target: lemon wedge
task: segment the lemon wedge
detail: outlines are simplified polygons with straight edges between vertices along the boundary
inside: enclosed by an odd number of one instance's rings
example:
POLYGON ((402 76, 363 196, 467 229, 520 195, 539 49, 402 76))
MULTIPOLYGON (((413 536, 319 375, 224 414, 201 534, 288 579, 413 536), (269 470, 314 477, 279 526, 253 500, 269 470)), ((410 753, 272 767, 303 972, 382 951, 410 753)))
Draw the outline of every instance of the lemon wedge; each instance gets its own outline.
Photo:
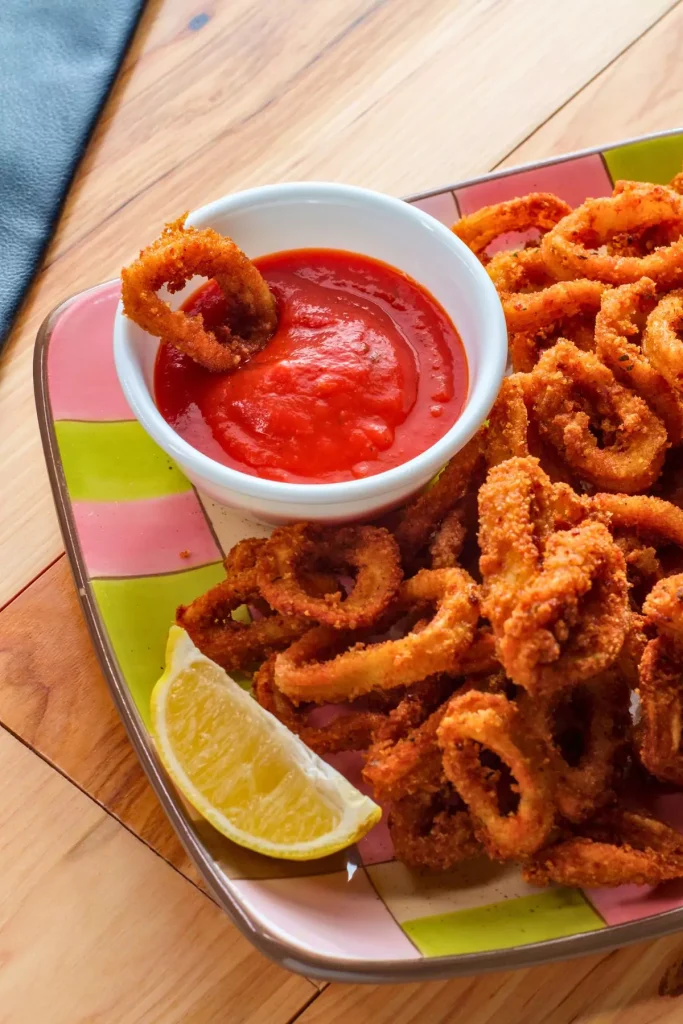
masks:
POLYGON ((168 638, 165 671, 153 690, 151 704, 153 737, 161 759, 172 780, 189 803, 221 833, 242 846, 273 857, 303 861, 326 856, 357 841, 381 818, 381 809, 320 758, 228 676, 226 672, 200 652, 183 629, 173 625, 168 638))

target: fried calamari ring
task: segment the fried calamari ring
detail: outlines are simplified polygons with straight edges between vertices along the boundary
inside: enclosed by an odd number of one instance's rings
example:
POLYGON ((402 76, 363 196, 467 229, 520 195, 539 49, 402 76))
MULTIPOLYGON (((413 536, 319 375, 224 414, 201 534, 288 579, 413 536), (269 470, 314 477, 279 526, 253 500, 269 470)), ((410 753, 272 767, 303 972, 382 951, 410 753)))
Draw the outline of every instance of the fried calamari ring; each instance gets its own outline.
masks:
POLYGON ((611 528, 615 531, 624 529, 634 532, 637 536, 658 546, 671 544, 683 549, 683 510, 663 499, 651 496, 597 493, 590 500, 591 507, 601 515, 608 514, 611 528))
POLYGON ((582 822, 614 799, 614 785, 623 766, 630 724, 628 686, 615 671, 608 671, 594 678, 567 689, 545 701, 539 701, 522 691, 518 698, 521 710, 532 721, 548 747, 554 802, 561 816, 574 823, 582 822))
POLYGON ((483 207, 477 211, 462 218, 452 226, 452 230, 479 258, 485 261, 485 251, 492 241, 500 236, 509 232, 536 229, 540 232, 548 231, 564 217, 571 212, 571 207, 552 193, 531 193, 526 196, 483 207))
POLYGON ((662 634, 683 645, 683 574, 677 574, 660 580, 652 589, 643 603, 643 613, 647 620, 662 634))
POLYGON ((488 627, 480 627, 477 631, 471 646, 467 649, 458 663, 457 670, 458 674, 465 676, 472 676, 489 675, 500 668, 496 655, 495 637, 488 627))
POLYGON ((548 272, 538 247, 495 253, 486 268, 500 295, 509 332, 509 355, 515 372, 528 372, 533 369, 542 351, 550 347, 561 337, 571 340, 582 350, 593 350, 595 317, 600 305, 600 297, 606 285, 585 279, 560 283, 548 272))
POLYGON ((443 701, 436 709, 430 710, 412 700, 400 704, 390 713, 386 722, 380 727, 368 752, 362 778, 373 787, 376 798, 381 802, 391 802, 421 793, 435 794, 442 788, 445 778, 443 771, 441 750, 437 740, 437 732, 447 708, 447 701, 443 701))
POLYGON ((474 837, 471 818, 464 803, 444 776, 441 752, 437 740, 437 730, 447 706, 445 702, 429 714, 430 706, 409 698, 400 703, 379 730, 373 746, 369 749, 362 777, 373 786, 376 799, 388 805, 388 825, 397 858, 413 866, 444 870, 481 851, 474 837))
POLYGON ((569 341, 560 341, 542 356, 529 378, 527 394, 539 433, 550 441, 567 464, 583 479, 603 490, 633 493, 647 488, 657 479, 662 467, 667 446, 667 433, 663 423, 641 398, 618 383, 610 370, 592 353, 582 352, 569 341))
POLYGON ((418 632, 412 631, 400 639, 368 644, 354 641, 353 636, 323 626, 312 629, 280 655, 275 662, 275 684, 295 703, 349 700, 377 689, 389 689, 418 682, 433 674, 444 672, 454 673, 473 640, 479 612, 477 585, 463 569, 422 570, 402 585, 397 608, 412 610, 435 606, 433 617, 418 632), (329 653, 343 652, 328 660, 329 653))
POLYGON ((260 552, 257 568, 257 576, 260 592, 271 606, 283 614, 306 617, 339 629, 354 629, 367 626, 374 622, 397 594, 402 578, 399 550, 394 539, 386 529, 372 526, 352 526, 329 528, 302 523, 276 529, 260 552), (338 591, 323 596, 310 594, 302 584, 301 573, 321 566, 326 564, 341 572, 355 569, 357 573, 353 590, 347 598, 338 591))
POLYGON ((461 506, 457 506, 447 514, 435 533, 429 548, 431 568, 438 569, 456 567, 463 547, 466 535, 466 527, 464 521, 464 511, 461 506))
POLYGON ((599 522, 587 521, 575 527, 552 534, 546 541, 542 567, 535 577, 519 592, 514 595, 510 612, 498 634, 499 657, 510 679, 534 693, 547 694, 590 678, 607 669, 616 659, 622 647, 630 621, 627 581, 623 556, 613 540, 607 527, 599 522))
POLYGON ((397 800, 389 806, 388 825, 393 844, 395 857, 410 866, 440 871, 448 870, 461 861, 474 857, 481 853, 481 848, 474 835, 471 818, 463 801, 449 784, 445 784, 436 794, 420 793, 397 800))
POLYGON ((589 315, 595 316, 600 308, 601 299, 606 287, 603 283, 585 278, 581 279, 557 282, 548 285, 543 289, 531 292, 502 292, 501 299, 508 329, 510 332, 530 331, 548 327, 564 319, 589 315))
POLYGON ((258 598, 258 593, 239 576, 221 582, 187 606, 180 605, 176 612, 176 623, 186 630, 192 640, 202 653, 228 671, 248 668, 273 652, 286 647, 301 636, 311 625, 306 618, 272 615, 247 623, 233 619, 232 612, 241 606, 258 598))
MULTIPOLYGON (((656 287, 650 279, 644 278, 637 282, 606 291, 595 324, 596 354, 611 370, 618 382, 636 392, 654 410, 664 423, 671 443, 678 444, 683 438, 683 403, 667 378, 654 365, 645 350, 645 334, 639 344, 639 336, 645 327, 646 320, 657 304, 656 287)), ((683 356, 683 342, 679 342, 681 355, 683 356)))
POLYGON ((472 691, 452 698, 438 730, 438 740, 442 750, 444 772, 466 804, 473 819, 475 835, 491 856, 497 859, 518 859, 533 853, 547 842, 555 818, 550 774, 547 770, 547 752, 543 742, 517 706, 503 695, 472 691), (505 768, 513 778, 510 787, 511 807, 501 806, 501 785, 505 768), (493 763, 488 766, 482 758, 483 749, 494 754, 493 763))
POLYGON ((528 416, 524 396, 524 389, 520 374, 514 374, 503 379, 498 395, 489 415, 488 426, 485 435, 485 457, 488 468, 495 466, 513 457, 524 457, 529 455, 528 442, 528 416))
POLYGON ((483 614, 491 621, 495 634, 501 633, 521 590, 536 577, 541 567, 545 542, 552 532, 578 524, 587 514, 588 502, 577 495, 565 484, 552 484, 534 457, 510 459, 492 468, 479 491, 479 543, 481 551, 480 568, 484 581, 483 614))
POLYGON ((650 278, 658 285, 670 285, 683 280, 683 237, 677 237, 671 243, 640 255, 619 255, 609 251, 609 240, 620 233, 632 234, 664 224, 671 225, 673 234, 679 235, 683 229, 683 197, 665 186, 631 182, 616 184, 614 196, 587 200, 564 218, 541 239, 540 248, 547 267, 560 279, 587 278, 617 285, 637 281, 644 277, 650 278))
POLYGON ((486 269, 500 296, 527 295, 540 292, 557 281, 549 272, 538 247, 501 251, 494 254, 488 263, 486 269))
MULTIPOLYGON (((634 532, 615 532, 614 539, 624 557, 629 585, 634 589, 640 590, 644 587, 648 592, 665 574, 655 546, 645 544, 634 532)), ((633 592, 630 597, 635 598, 633 592)))
POLYGON ((589 887, 614 887, 627 884, 644 885, 655 885, 665 880, 683 877, 683 838, 675 830, 646 814, 620 810, 605 812, 597 819, 582 826, 580 835, 562 840, 541 850, 524 865, 522 874, 525 882, 542 887, 554 883, 578 888, 589 887))
POLYGON ((509 334, 508 345, 509 357, 514 371, 528 373, 533 370, 543 352, 551 348, 561 339, 571 340, 581 351, 592 351, 594 346, 595 313, 588 315, 580 315, 573 317, 560 319, 547 327, 521 332, 513 332, 509 334))
POLYGON ((668 187, 677 193, 683 196, 683 170, 676 175, 669 183, 668 187))
POLYGON ((486 425, 482 429, 486 466, 490 468, 514 457, 525 457, 530 455, 537 458, 542 468, 552 482, 571 483, 571 473, 551 446, 540 438, 535 425, 529 418, 525 400, 527 374, 515 373, 503 379, 498 396, 491 411, 486 425))
POLYGON ((240 582, 244 586, 248 586, 256 593, 258 589, 255 570, 258 558, 266 542, 266 538, 245 538, 233 546, 224 559, 224 565, 228 579, 239 574, 241 578, 240 582))
POLYGON ((394 534, 403 558, 408 561, 427 545, 435 530, 448 513, 465 494, 472 478, 483 458, 483 436, 480 431, 453 457, 430 487, 407 504, 401 512, 394 534))
MULTIPOLYGON (((320 715, 320 710, 296 708, 274 685, 274 666, 275 656, 270 656, 255 674, 253 684, 254 695, 259 703, 298 736, 313 750, 320 755, 351 750, 364 750, 370 745, 375 732, 386 719, 388 711, 369 707, 366 700, 362 706, 349 705, 339 709, 338 715, 324 724, 319 724, 311 720, 320 715)), ((330 717, 334 713, 332 709, 327 712, 330 717)))
POLYGON ((640 664, 639 681, 640 712, 641 716, 636 729, 639 758, 644 767, 659 780, 683 786, 683 753, 681 746, 683 735, 683 648, 667 636, 660 636, 648 642, 640 664))
POLYGON ((663 297, 649 315, 643 337, 643 351, 680 398, 683 392, 683 290, 678 290, 663 297))
POLYGON ((648 640, 645 617, 640 614, 632 611, 629 626, 624 643, 618 657, 615 662, 614 669, 632 691, 637 689, 639 684, 639 668, 648 640))
POLYGON ((139 257, 121 272, 123 309, 127 316, 149 333, 174 346, 211 371, 222 372, 233 370, 245 359, 262 349, 274 332, 278 320, 275 300, 260 272, 232 240, 209 228, 201 230, 185 226, 184 216, 167 225, 158 239, 140 253, 139 257), (174 310, 156 294, 165 285, 170 293, 178 292, 196 275, 215 280, 230 304, 231 310, 227 323, 211 330, 206 329, 201 316, 190 316, 181 310, 174 310))
MULTIPOLYGON (((251 607, 255 607, 264 615, 272 614, 273 609, 260 595, 257 572, 258 560, 268 541, 264 538, 246 538, 237 543, 228 553, 224 560, 224 565, 228 579, 234 588, 250 595, 248 602, 251 607)), ((314 596, 324 596, 336 593, 341 594, 341 586, 337 577, 331 573, 309 571, 301 574, 301 583, 306 592, 314 596)))

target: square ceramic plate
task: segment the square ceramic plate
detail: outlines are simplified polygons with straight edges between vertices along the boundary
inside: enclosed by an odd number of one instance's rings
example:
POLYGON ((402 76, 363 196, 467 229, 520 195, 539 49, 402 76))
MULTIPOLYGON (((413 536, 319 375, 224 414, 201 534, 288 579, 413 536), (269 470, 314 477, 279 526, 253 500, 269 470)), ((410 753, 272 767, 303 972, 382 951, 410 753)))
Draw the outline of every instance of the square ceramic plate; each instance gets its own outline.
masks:
MULTIPOLYGON (((162 669, 166 637, 177 604, 186 603, 223 577, 222 556, 238 539, 259 531, 252 523, 202 497, 134 420, 119 387, 112 358, 112 325, 119 284, 112 281, 76 295, 54 310, 40 329, 35 352, 35 390, 45 454, 67 550, 88 624, 115 702, 145 770, 179 836, 216 899, 242 931, 262 952, 289 968, 315 977, 351 981, 415 981, 532 964, 599 951, 683 929, 683 883, 581 892, 560 887, 538 891, 524 884, 516 867, 473 861, 445 875, 416 875, 393 859, 390 839, 382 822, 356 847, 327 860, 298 865, 271 860, 235 847, 194 816, 177 794, 156 757, 148 732, 150 692, 162 669)), ((654 136, 489 175, 409 199, 446 224, 482 206, 536 190, 555 192, 574 207, 588 196, 608 195, 618 177, 665 182, 680 170, 683 159, 683 131, 654 136)), ((683 830, 683 795, 659 800, 658 812, 683 830)), ((360 755, 346 754, 331 759, 354 783, 359 781, 360 755)))

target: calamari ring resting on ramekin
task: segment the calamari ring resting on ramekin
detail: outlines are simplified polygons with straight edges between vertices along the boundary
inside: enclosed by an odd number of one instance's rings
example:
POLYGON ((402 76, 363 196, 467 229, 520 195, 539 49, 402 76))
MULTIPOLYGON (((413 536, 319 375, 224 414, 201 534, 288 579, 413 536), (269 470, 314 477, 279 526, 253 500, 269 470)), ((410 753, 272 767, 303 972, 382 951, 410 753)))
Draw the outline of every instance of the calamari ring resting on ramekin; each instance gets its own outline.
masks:
POLYGON ((655 627, 662 634, 679 643, 683 650, 683 574, 676 574, 665 578, 658 581, 647 596, 643 604, 643 614, 651 625, 655 627))
POLYGON ((484 207, 462 218, 453 225, 452 230, 482 261, 486 262, 485 251, 489 244, 498 237, 509 232, 536 229, 540 232, 548 231, 571 211, 571 207, 552 193, 531 193, 527 195, 484 207))
POLYGON ((665 186, 645 183, 618 182, 611 197, 589 199, 566 216, 542 238, 540 246, 546 265, 558 279, 588 278, 617 285, 636 281, 643 277, 649 277, 658 285, 666 284, 670 287, 683 280, 683 237, 677 237, 672 242, 641 255, 618 255, 608 251, 609 238, 624 232, 637 232, 663 224, 670 225, 674 234, 678 236, 683 232, 683 197, 665 186))
POLYGON ((257 576, 260 592, 271 606, 283 614, 303 616, 338 629, 356 629, 371 625, 387 607, 398 592, 402 577, 398 544, 385 528, 370 526, 352 526, 328 528, 302 523, 277 529, 260 551, 257 566, 257 576), (346 598, 338 591, 325 595, 312 595, 304 588, 301 573, 322 568, 344 572, 357 570, 354 588, 346 598))
POLYGON ((174 346, 211 371, 224 372, 233 370, 245 359, 263 348, 277 327, 277 312, 275 300, 260 272, 232 240, 209 228, 200 230, 185 226, 184 216, 167 225, 158 239, 140 252, 139 257, 121 272, 123 306, 125 314, 147 332, 174 346), (231 312, 225 325, 207 331, 201 317, 191 317, 181 310, 174 310, 157 294, 164 284, 170 293, 178 292, 195 275, 215 280, 231 306, 231 312))
POLYGON ((593 353, 581 351, 569 341, 561 341, 544 353, 527 380, 527 398, 540 435, 549 441, 578 476, 601 490, 631 494, 651 486, 660 474, 668 444, 666 428, 661 420, 638 395, 618 383, 613 374, 593 353))
POLYGON ((444 672, 454 673, 474 638, 479 612, 478 588, 470 576, 461 568, 422 570, 401 585, 397 606, 412 610, 434 606, 434 614, 417 632, 413 631, 399 639, 368 644, 354 641, 353 635, 322 626, 313 628, 278 657, 275 663, 275 685, 295 703, 349 700, 377 689, 389 689, 418 682, 433 674, 444 672))
POLYGON ((594 678, 570 687, 546 700, 531 697, 522 689, 517 700, 526 717, 530 719, 548 747, 554 801, 560 816, 576 824, 583 821, 614 799, 614 784, 624 764, 630 718, 629 711, 629 687, 616 671, 610 670, 594 678))
POLYGON ((683 837, 672 828, 646 814, 618 809, 612 812, 604 812, 595 820, 581 826, 581 834, 555 843, 536 853, 523 867, 522 876, 528 883, 542 887, 554 883, 578 888, 587 887, 614 887, 626 884, 655 885, 665 880, 683 877, 683 837))
POLYGON ((438 730, 438 740, 442 750, 444 772, 464 801, 473 819, 475 835, 492 857, 499 859, 518 859, 533 853, 547 841, 555 819, 551 780, 547 765, 547 751, 543 742, 517 705, 503 694, 470 692, 452 697, 438 730), (513 778, 510 785, 512 804, 518 796, 516 808, 501 806, 500 787, 505 766, 513 778), (496 756, 488 767, 482 759, 482 747, 496 756))
POLYGON ((630 622, 627 580, 623 555, 613 540, 607 527, 600 522, 586 521, 575 527, 552 534, 546 541, 541 569, 520 592, 515 594, 510 612, 497 636, 499 657, 509 677, 516 683, 533 693, 547 696, 565 687, 588 679, 610 667, 620 653, 630 622))
POLYGON ((556 530, 577 525, 588 513, 588 503, 563 484, 553 484, 541 468, 537 459, 516 457, 507 460, 492 468, 479 491, 479 542, 481 551, 480 568, 484 581, 483 614, 490 620, 495 634, 500 635, 522 589, 536 577, 541 567, 545 542, 556 530))
POLYGON ((683 398, 683 290, 678 290, 663 297, 649 315, 643 337, 643 350, 650 361, 666 379, 679 397, 683 398))
POLYGON ((640 664, 638 689, 640 700, 640 720, 636 729, 638 755, 643 765, 656 779, 679 786, 683 785, 683 753, 681 749, 683 734, 683 647, 668 636, 660 636, 648 642, 640 664))
MULTIPOLYGON (((611 370, 618 382, 636 392, 655 411, 665 424, 670 442, 678 445, 683 438, 683 403, 680 396, 664 374, 657 369, 646 350, 645 331, 640 344, 638 336, 643 332, 647 319, 657 305, 656 286, 648 277, 639 281, 608 290, 604 293, 595 324, 596 354, 611 370)), ((681 378, 683 381, 683 341, 679 341, 681 378)), ((649 335, 648 349, 652 342, 649 335)))

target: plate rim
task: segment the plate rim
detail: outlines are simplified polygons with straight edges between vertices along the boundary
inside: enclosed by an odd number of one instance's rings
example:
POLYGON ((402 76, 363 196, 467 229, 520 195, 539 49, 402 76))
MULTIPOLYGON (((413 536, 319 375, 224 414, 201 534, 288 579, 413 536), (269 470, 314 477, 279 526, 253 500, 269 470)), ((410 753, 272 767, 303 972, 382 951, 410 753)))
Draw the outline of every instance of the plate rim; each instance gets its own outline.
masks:
MULTIPOLYGON (((45 460, 64 545, 83 615, 107 686, 130 741, 146 775, 185 850, 204 881, 211 897, 256 949, 278 965, 309 978, 347 983, 389 983, 430 981, 528 967, 609 951, 623 946, 663 937, 683 929, 683 906, 629 922, 577 934, 507 948, 435 957, 419 956, 413 959, 363 961, 315 954, 287 940, 262 924, 224 883, 212 859, 194 832, 189 815, 161 764, 120 669, 99 612, 79 541, 58 447, 49 394, 47 374, 48 350, 55 325, 67 308, 79 298, 115 282, 115 278, 75 292, 52 309, 40 325, 34 346, 33 377, 36 410, 45 460)), ((651 133, 498 170, 405 197, 409 203, 524 171, 541 168, 645 141, 683 135, 682 127, 651 133)))

